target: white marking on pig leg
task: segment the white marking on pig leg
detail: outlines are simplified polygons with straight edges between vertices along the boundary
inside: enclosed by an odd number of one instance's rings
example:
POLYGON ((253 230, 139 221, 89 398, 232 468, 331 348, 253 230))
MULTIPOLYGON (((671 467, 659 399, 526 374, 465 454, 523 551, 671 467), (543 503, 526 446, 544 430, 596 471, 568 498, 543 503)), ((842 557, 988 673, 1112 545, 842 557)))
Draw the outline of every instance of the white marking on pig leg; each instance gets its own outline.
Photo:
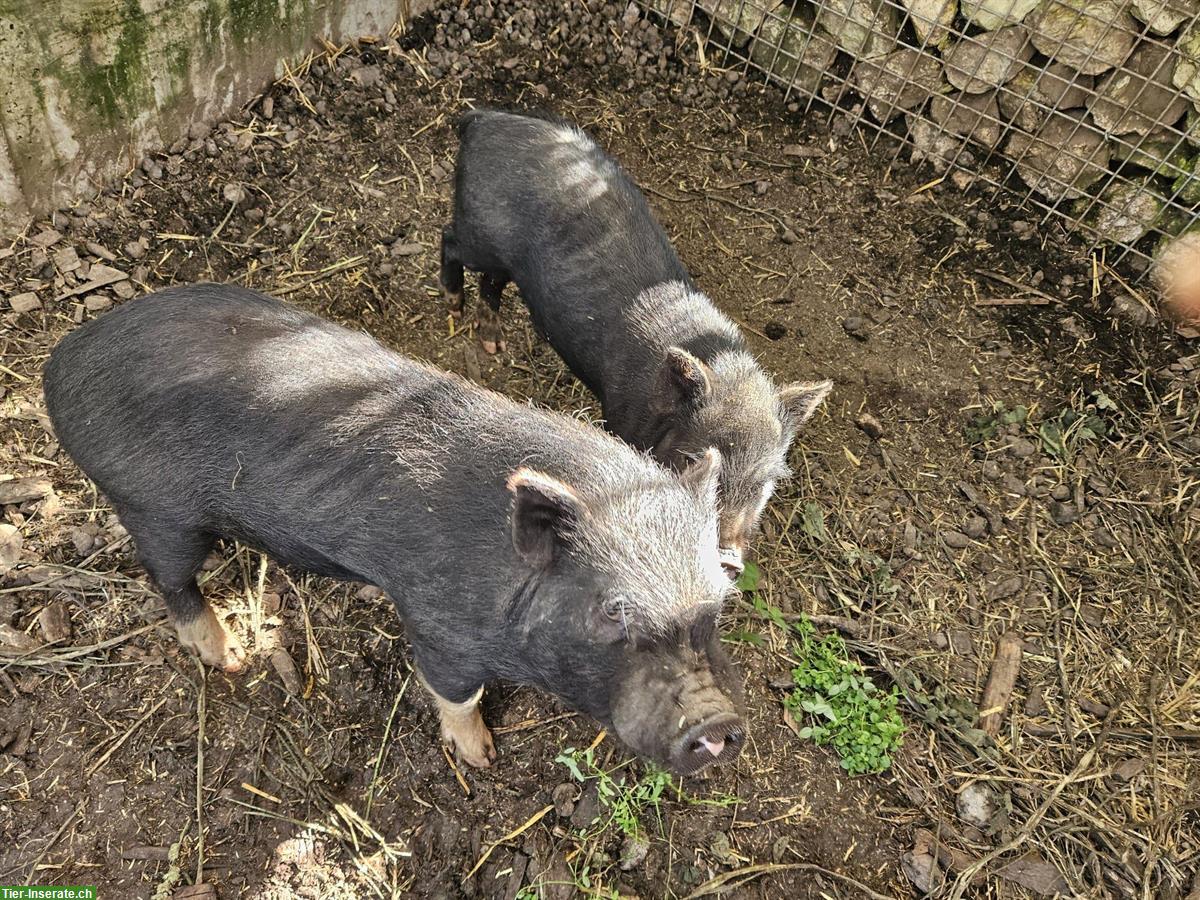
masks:
POLYGON ((456 758, 475 768, 489 768, 496 756, 492 734, 483 721, 479 708, 483 692, 482 685, 470 699, 461 703, 455 703, 442 697, 425 684, 426 688, 434 698, 439 710, 442 740, 454 751, 456 758))
POLYGON ((240 672, 245 662, 245 651, 238 639, 231 634, 217 617, 212 608, 206 605, 201 613, 188 622, 175 622, 176 633, 181 644, 198 655, 205 664, 232 674, 240 672))

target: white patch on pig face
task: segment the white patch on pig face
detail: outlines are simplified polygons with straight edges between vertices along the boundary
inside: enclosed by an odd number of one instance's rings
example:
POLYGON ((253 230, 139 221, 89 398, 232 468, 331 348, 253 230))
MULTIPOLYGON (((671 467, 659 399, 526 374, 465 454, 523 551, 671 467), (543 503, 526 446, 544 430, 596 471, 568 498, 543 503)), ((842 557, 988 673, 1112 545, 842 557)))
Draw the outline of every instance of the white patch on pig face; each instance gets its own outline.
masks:
POLYGON ((573 159, 565 165, 561 178, 560 186, 564 193, 571 195, 587 203, 597 199, 609 190, 607 178, 590 157, 582 156, 573 159))

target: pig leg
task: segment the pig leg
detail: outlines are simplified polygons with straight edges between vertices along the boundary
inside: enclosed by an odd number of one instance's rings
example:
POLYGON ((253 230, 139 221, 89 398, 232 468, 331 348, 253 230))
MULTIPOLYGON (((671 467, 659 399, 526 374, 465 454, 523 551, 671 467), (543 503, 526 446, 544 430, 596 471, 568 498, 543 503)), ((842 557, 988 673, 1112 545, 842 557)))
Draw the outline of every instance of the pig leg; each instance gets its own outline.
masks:
POLYGON ((452 227, 446 227, 442 233, 440 278, 442 287, 449 305, 450 315, 456 319, 461 319, 464 311, 464 267, 458 255, 457 246, 452 227))
POLYGON ((506 349, 499 313, 501 308, 503 291, 509 281, 507 273, 485 272, 481 275, 480 288, 480 295, 484 303, 479 316, 479 330, 481 343, 486 353, 493 355, 506 349))
POLYGON ((204 663, 232 674, 240 671, 244 665, 245 654, 240 642, 230 634, 198 590, 195 578, 213 544, 213 537, 205 532, 173 522, 166 518, 118 509, 119 518, 135 542, 139 560, 151 576, 163 597, 180 643, 198 655, 204 663))
POLYGON ((480 711, 480 703, 483 693, 482 685, 466 700, 459 702, 448 699, 432 687, 425 677, 418 672, 421 682, 434 698, 439 712, 442 739, 453 751, 457 759, 475 768, 489 768, 496 756, 492 734, 483 721, 480 711))

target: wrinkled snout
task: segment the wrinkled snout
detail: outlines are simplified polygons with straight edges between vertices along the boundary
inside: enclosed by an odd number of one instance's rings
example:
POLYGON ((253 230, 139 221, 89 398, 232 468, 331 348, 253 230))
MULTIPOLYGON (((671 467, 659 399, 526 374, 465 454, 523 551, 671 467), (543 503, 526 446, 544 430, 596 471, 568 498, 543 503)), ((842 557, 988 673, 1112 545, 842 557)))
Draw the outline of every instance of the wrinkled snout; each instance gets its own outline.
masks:
POLYGON ((730 762, 741 752, 745 735, 745 725, 741 717, 731 711, 714 715, 686 730, 676 742, 669 763, 672 770, 681 775, 694 774, 712 765, 730 762))
POLYGON ((732 762, 741 752, 747 733, 742 706, 741 680, 720 646, 719 636, 714 632, 704 651, 698 653, 686 646, 631 653, 612 706, 611 719, 619 738, 642 756, 653 759, 679 775, 691 775, 716 764, 732 762))

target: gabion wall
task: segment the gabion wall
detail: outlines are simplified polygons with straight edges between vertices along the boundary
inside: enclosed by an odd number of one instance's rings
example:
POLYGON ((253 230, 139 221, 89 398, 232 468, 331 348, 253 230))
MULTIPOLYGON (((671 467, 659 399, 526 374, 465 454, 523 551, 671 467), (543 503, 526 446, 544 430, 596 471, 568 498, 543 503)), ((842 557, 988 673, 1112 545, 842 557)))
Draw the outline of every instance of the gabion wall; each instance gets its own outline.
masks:
POLYGON ((678 26, 696 28, 707 46, 725 50, 725 64, 758 70, 810 109, 816 99, 845 110, 878 136, 889 134, 916 160, 926 160, 965 189, 980 183, 1019 193, 1022 203, 1088 234, 1097 245, 1110 245, 1109 263, 1127 257, 1141 269, 1172 236, 1200 229, 1200 0, 668 0, 648 0, 649 8, 678 26))

